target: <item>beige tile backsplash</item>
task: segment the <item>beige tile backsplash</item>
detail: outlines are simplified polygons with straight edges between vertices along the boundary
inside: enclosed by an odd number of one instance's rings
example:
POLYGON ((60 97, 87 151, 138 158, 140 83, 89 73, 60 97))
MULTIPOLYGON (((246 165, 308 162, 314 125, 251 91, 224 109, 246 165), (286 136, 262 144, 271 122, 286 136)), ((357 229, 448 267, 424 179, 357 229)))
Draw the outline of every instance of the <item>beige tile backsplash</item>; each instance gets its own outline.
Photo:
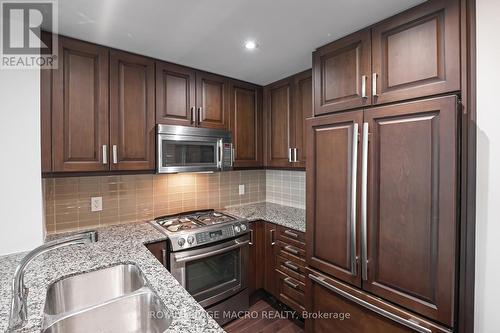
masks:
POLYGON ((90 227, 121 223, 138 222, 150 220, 157 216, 198 209, 206 209, 210 208, 219 209, 230 206, 266 201, 266 170, 249 170, 207 174, 137 175, 83 177, 49 178, 43 179, 45 218, 46 229, 47 233, 55 233, 63 231, 85 229, 90 227), (99 212, 91 212, 90 203, 90 197, 102 197, 103 203, 103 210, 99 212), (238 185, 245 184, 245 195, 239 195, 238 185))
POLYGON ((305 209, 305 171, 294 171, 272 170, 266 170, 266 201, 279 204, 305 209))

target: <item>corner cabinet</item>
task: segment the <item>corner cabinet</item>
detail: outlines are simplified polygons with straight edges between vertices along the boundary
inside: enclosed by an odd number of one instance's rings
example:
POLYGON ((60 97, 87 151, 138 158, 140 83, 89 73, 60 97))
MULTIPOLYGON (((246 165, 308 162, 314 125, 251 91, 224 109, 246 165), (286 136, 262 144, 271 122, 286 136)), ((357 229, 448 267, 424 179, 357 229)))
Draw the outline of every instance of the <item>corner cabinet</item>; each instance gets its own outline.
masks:
POLYGON ((112 50, 110 54, 110 124, 111 170, 155 170, 155 65, 154 60, 144 57, 119 51, 112 50))
POLYGON ((234 167, 260 167, 263 163, 263 151, 262 128, 263 124, 262 113, 262 89, 261 87, 237 81, 232 81, 230 89, 230 99, 231 123, 230 128, 232 132, 234 148, 234 167))
POLYGON ((308 121, 308 157, 307 190, 309 194, 307 201, 307 263, 311 268, 352 285, 448 327, 454 326, 458 221, 457 213, 458 187, 458 116, 456 95, 320 117, 308 121))

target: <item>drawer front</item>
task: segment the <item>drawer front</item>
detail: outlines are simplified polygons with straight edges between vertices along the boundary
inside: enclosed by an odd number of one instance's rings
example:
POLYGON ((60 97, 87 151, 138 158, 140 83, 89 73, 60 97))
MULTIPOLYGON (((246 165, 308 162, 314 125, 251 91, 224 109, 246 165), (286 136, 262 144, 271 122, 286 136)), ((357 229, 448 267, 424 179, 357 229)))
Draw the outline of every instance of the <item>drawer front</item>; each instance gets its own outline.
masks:
POLYGON ((289 258, 292 260, 305 260, 305 249, 300 248, 296 246, 288 244, 282 241, 278 240, 276 243, 277 247, 277 254, 284 256, 285 258, 289 258))
POLYGON ((276 258, 276 268, 291 277, 305 284, 306 278, 305 280, 306 272, 304 262, 293 261, 278 255, 276 258))
POLYGON ((305 296, 305 284, 291 277, 277 269, 276 270, 276 281, 278 291, 277 293, 280 301, 282 302, 297 312, 301 312, 305 310, 304 306, 305 296))
POLYGON ((277 237, 278 239, 284 241, 282 242, 288 243, 297 247, 304 248, 305 250, 305 233, 300 232, 292 229, 281 226, 277 226, 277 237))
POLYGON ((450 330, 415 315, 407 311, 392 305, 352 287, 314 271, 308 269, 307 283, 307 299, 306 308, 309 313, 318 313, 316 312, 331 314, 331 318, 311 319, 306 320, 306 333, 349 333, 353 332, 360 333, 407 333, 411 332, 430 333, 451 333, 450 330))

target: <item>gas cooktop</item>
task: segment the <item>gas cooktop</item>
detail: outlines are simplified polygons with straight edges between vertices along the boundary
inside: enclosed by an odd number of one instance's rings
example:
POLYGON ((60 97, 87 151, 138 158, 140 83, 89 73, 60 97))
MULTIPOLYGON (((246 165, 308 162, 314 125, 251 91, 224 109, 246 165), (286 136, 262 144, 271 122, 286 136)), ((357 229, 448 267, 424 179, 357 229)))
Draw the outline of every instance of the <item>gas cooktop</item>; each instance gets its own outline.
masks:
POLYGON ((159 217, 151 222, 167 235, 174 251, 200 246, 225 239, 239 236, 249 232, 248 222, 244 219, 210 209, 211 210, 194 211, 159 217))

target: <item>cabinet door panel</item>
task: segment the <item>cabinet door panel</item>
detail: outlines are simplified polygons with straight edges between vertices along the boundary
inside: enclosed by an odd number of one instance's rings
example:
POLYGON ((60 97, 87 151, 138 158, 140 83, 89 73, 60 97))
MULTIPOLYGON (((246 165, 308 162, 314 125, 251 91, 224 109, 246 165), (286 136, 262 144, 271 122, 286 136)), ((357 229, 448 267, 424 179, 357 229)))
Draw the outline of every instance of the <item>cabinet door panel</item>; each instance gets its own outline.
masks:
POLYGON ((274 167, 290 167, 289 156, 290 138, 289 134, 290 128, 290 119, 292 111, 292 87, 293 83, 287 79, 275 83, 265 88, 267 130, 267 165, 274 167))
POLYGON ((261 106, 262 98, 262 93, 261 88, 252 85, 248 85, 241 83, 233 83, 231 89, 231 127, 235 152, 235 156, 234 167, 257 167, 262 165, 262 110, 261 106))
POLYGON ((250 296, 254 292, 260 289, 264 288, 265 267, 263 267, 261 259, 265 257, 265 222, 261 221, 258 221, 250 223, 250 231, 251 233, 249 257, 248 286, 250 296))
POLYGON ((189 126, 194 123, 193 117, 195 105, 195 71, 184 67, 158 61, 156 63, 156 122, 160 124, 180 125, 189 126))
POLYGON ((295 76, 294 102, 293 113, 294 113, 292 131, 293 133, 292 146, 297 149, 297 158, 298 162, 293 163, 293 166, 303 168, 306 166, 306 143, 305 145, 306 138, 305 134, 306 128, 306 124, 305 119, 313 116, 312 107, 312 73, 310 70, 295 76))
POLYGON ((229 118, 229 105, 228 101, 229 89, 229 83, 225 78, 215 75, 201 72, 197 72, 197 86, 196 90, 197 98, 197 104, 198 108, 196 117, 198 126, 208 128, 226 129, 229 125, 228 116, 229 118))
POLYGON ((459 28, 459 5, 457 0, 440 0, 429 2, 387 20, 375 26, 372 33, 373 71, 378 75, 376 97, 374 97, 374 104, 379 104, 460 90, 460 51, 459 28))
POLYGON ((266 222, 264 227, 265 231, 265 237, 264 235, 265 243, 265 260, 264 264, 265 266, 265 270, 264 287, 267 292, 276 297, 278 297, 275 275, 275 267, 276 259, 275 261, 277 251, 275 250, 276 246, 276 225, 266 222))
POLYGON ((109 165, 103 163, 103 145, 108 145, 109 129, 108 98, 108 52, 106 48, 68 38, 60 37, 59 42, 59 67, 53 73, 53 84, 52 88, 53 104, 52 125, 53 171, 58 172, 73 171, 77 172, 92 171, 103 171, 109 169, 109 165))
POLYGON ((456 96, 442 98, 366 110, 365 121, 369 124, 370 134, 369 152, 368 233, 368 281, 363 284, 363 288, 388 300, 449 326, 453 325, 457 220, 456 214, 457 170, 457 125, 456 96))
POLYGON ((437 325, 400 308, 394 306, 357 289, 351 287, 327 276, 308 269, 310 274, 326 284, 320 283, 309 275, 306 284, 306 310, 310 313, 321 313, 336 314, 338 317, 328 318, 310 319, 306 320, 306 333, 313 333, 402 333, 419 332, 411 327, 411 328, 393 319, 380 314, 376 311, 382 310, 390 316, 395 316, 400 320, 406 321, 409 325, 416 325, 433 333, 446 333, 450 330, 437 325), (363 306, 355 301, 362 301, 363 306))
POLYGON ((319 115, 344 110, 356 108, 371 104, 371 98, 369 92, 371 88, 371 83, 369 79, 371 70, 371 49, 370 30, 367 29, 348 36, 323 47, 314 52, 313 57, 315 114, 319 115), (366 98, 362 97, 366 94, 366 98))
POLYGON ((307 249, 306 253, 307 263, 311 266, 347 282, 360 286, 360 277, 358 273, 358 264, 356 260, 358 250, 357 196, 359 185, 356 181, 359 172, 357 162, 360 153, 357 148, 359 131, 354 132, 356 127, 362 123, 363 115, 362 111, 351 112, 308 120, 308 136, 307 179, 306 183, 308 196, 306 204, 307 224, 307 249))
POLYGON ((153 170, 155 166, 155 143, 154 138, 155 116, 155 100, 154 61, 148 58, 112 50, 110 59, 111 73, 110 84, 111 104, 111 131, 110 135, 112 147, 117 146, 116 160, 113 156, 111 165, 113 170, 153 170))

